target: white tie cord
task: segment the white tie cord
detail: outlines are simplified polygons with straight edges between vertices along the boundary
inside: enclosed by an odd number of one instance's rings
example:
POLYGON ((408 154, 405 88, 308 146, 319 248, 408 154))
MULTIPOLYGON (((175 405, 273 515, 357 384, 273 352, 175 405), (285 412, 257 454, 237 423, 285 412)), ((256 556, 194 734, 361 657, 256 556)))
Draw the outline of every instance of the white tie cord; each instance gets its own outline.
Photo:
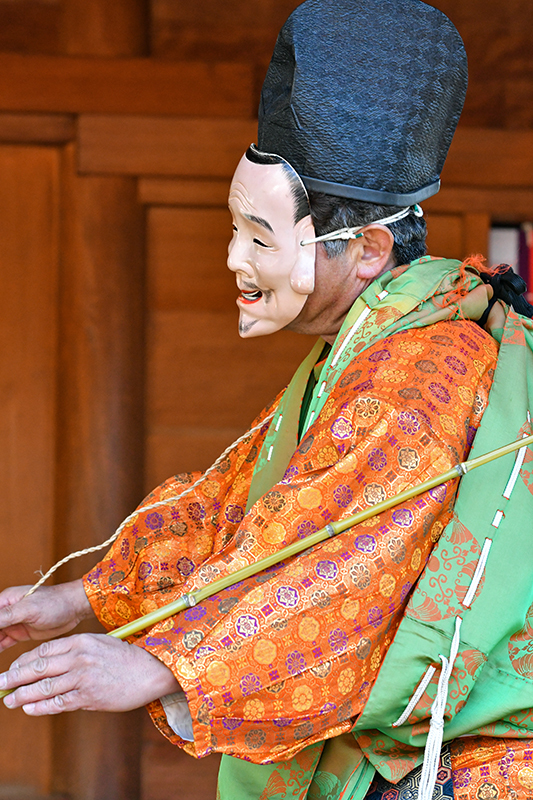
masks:
POLYGON ((410 701, 404 711, 392 725, 392 727, 398 727, 404 724, 411 715, 434 675, 436 668, 430 665, 419 684, 410 701))
POLYGON ((460 639, 460 630, 463 618, 456 617, 455 632, 452 640, 449 658, 439 654, 442 663, 442 667, 437 689, 437 693, 431 708, 430 726, 425 749, 423 765, 419 787, 418 800, 431 800, 439 767, 443 736, 444 716, 448 694, 449 682, 458 650, 460 639))

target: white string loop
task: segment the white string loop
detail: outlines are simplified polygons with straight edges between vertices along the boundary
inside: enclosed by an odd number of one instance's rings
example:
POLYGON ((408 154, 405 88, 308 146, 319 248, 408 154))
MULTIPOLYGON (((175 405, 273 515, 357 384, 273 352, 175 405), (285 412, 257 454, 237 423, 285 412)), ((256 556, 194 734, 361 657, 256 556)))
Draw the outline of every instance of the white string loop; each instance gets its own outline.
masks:
POLYGON ((369 225, 376 224, 388 225, 398 221, 406 217, 411 213, 418 217, 423 216, 423 210, 417 203, 413 206, 409 206, 390 216, 369 222, 359 226, 342 228, 311 239, 300 242, 301 246, 305 246, 314 243, 324 242, 338 240, 347 240, 360 238, 363 235, 359 232, 369 225))

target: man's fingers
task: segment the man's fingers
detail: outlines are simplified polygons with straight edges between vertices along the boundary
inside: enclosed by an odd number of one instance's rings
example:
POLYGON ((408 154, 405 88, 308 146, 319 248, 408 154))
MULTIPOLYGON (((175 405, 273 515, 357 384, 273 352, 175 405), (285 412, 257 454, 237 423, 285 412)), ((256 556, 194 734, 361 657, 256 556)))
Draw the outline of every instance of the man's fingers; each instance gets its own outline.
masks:
POLYGON ((45 678, 50 678, 62 675, 72 670, 75 658, 71 650, 63 647, 63 653, 60 648, 54 648, 50 646, 57 643, 48 642, 40 646, 35 650, 20 656, 10 667, 8 671, 0 675, 0 690, 11 690, 21 686, 33 684, 45 678))
MULTIPOLYGON (((65 707, 64 700, 65 696, 73 693, 77 688, 76 676, 71 673, 52 677, 46 677, 37 682, 26 685, 22 685, 4 699, 5 705, 9 708, 18 708, 33 704, 39 704, 43 702, 53 703, 56 709, 53 713, 59 713, 63 710, 72 710, 65 707)), ((70 698, 71 703, 74 698, 70 698)))
POLYGON ((0 652, 4 652, 3 651, 18 643, 19 640, 14 638, 8 634, 3 634, 5 635, 0 636, 0 652))
POLYGON ((31 587, 30 585, 25 585, 27 586, 12 587, 5 590, 0 593, 0 612, 7 607, 12 606, 22 600, 31 587))
POLYGON ((50 641, 44 642, 34 649, 19 656, 11 666, 12 668, 15 664, 20 667, 25 666, 38 659, 44 659, 51 658, 73 652, 80 645, 79 641, 83 635, 78 635, 50 641))
POLYGON ((22 706, 24 712, 28 715, 32 716, 55 715, 67 711, 81 710, 85 708, 80 694, 76 689, 65 694, 58 695, 52 698, 28 703, 22 706))
POLYGON ((6 605, 0 609, 0 628, 9 628, 24 621, 24 609, 21 610, 20 603, 6 605))

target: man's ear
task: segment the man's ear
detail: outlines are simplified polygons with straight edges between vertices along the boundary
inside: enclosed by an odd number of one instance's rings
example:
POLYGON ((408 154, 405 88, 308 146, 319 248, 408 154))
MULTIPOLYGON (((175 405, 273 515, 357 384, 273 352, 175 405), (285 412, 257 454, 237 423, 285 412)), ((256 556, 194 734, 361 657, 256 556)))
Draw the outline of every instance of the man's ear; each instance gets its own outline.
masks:
POLYGON ((314 291, 315 281, 315 269, 316 247, 315 243, 302 246, 300 242, 315 238, 316 235, 311 216, 309 215, 300 220, 295 227, 296 245, 298 249, 298 254, 293 268, 290 275, 290 283, 292 290, 299 294, 309 295, 314 291))
POLYGON ((373 280, 383 272, 395 265, 393 254, 394 236, 388 227, 380 224, 367 225, 362 231, 363 235, 360 239, 352 241, 355 251, 354 255, 357 261, 358 272, 359 278, 373 280))

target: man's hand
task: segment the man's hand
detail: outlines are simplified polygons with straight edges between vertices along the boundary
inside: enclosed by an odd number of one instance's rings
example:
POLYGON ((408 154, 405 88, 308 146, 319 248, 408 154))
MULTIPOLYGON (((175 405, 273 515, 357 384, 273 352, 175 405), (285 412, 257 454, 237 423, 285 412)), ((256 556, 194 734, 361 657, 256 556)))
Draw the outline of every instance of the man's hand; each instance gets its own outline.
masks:
POLYGON ((19 657, 6 673, 0 674, 0 689, 16 689, 3 700, 9 708, 21 707, 29 715, 38 716, 82 709, 100 711, 121 712, 139 707, 155 699, 178 690, 180 686, 171 671, 158 659, 139 647, 102 634, 80 634, 41 644, 38 648, 19 657))
POLYGON ((9 588, 0 593, 0 652, 21 641, 47 639, 58 636, 71 630, 83 619, 94 614, 84 591, 82 580, 72 582, 50 587, 42 587, 28 597, 24 596, 31 586, 9 588))

